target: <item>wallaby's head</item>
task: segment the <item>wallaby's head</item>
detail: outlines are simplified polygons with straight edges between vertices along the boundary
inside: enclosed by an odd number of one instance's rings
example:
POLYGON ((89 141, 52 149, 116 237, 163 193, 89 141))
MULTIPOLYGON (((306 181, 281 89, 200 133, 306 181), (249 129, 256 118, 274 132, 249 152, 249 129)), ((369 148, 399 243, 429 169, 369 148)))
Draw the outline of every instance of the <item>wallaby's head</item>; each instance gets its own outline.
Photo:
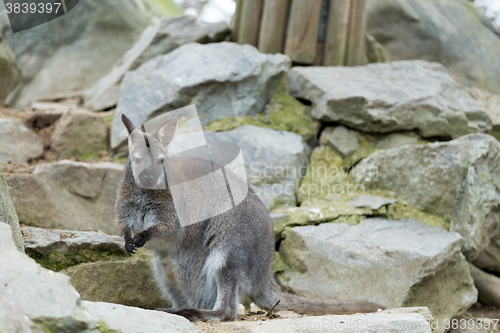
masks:
POLYGON ((166 187, 163 169, 168 167, 167 158, 168 158, 167 149, 173 138, 177 127, 177 119, 173 118, 167 119, 154 133, 147 133, 143 132, 138 128, 124 115, 122 115, 122 120, 129 133, 129 159, 135 180, 137 185, 143 188, 150 189, 158 189, 166 187))

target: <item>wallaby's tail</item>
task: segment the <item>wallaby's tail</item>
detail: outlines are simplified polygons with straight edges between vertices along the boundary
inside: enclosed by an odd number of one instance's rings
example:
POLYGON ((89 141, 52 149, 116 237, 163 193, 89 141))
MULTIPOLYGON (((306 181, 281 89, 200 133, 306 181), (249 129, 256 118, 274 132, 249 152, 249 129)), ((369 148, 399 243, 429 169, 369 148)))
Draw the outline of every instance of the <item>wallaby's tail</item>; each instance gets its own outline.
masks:
POLYGON ((275 311, 288 310, 303 314, 314 315, 337 314, 349 314, 375 312, 379 309, 385 309, 385 307, 379 304, 367 301, 357 300, 338 301, 330 300, 326 300, 304 297, 284 292, 281 291, 279 286, 273 281, 272 285, 270 286, 271 292, 264 293, 254 299, 255 303, 262 308, 271 309, 279 299, 280 301, 274 310, 275 311))
POLYGON ((282 292, 278 295, 281 302, 275 308, 276 311, 284 310, 288 310, 303 314, 315 315, 336 314, 349 314, 360 313, 375 312, 379 309, 386 309, 382 305, 367 301, 357 300, 336 301, 332 300, 326 300, 303 297, 288 293, 282 292))

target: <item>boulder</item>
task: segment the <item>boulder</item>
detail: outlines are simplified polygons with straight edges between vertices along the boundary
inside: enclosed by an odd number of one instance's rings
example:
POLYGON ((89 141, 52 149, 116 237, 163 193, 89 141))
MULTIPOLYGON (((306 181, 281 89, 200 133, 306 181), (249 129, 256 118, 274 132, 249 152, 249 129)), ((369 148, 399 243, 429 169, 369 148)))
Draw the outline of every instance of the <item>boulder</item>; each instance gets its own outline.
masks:
POLYGON ((122 237, 97 232, 54 229, 48 229, 33 227, 22 227, 21 230, 25 240, 26 253, 30 256, 37 255, 47 255, 54 252, 58 252, 66 255, 75 253, 82 250, 87 250, 99 252, 106 252, 123 255, 127 255, 124 245, 124 241, 122 237))
POLYGON ((0 144, 0 163, 24 163, 32 159, 40 157, 44 151, 42 141, 18 119, 8 118, 0 118, 0 136, 2 140, 0 144))
POLYGON ((73 230, 97 230, 112 234, 121 234, 118 226, 114 221, 114 206, 118 184, 122 176, 123 164, 104 162, 93 164, 64 160, 56 163, 42 164, 37 166, 32 174, 13 174, 6 177, 10 192, 21 223, 32 226, 73 230))
POLYGON ((204 132, 208 142, 229 142, 237 144, 241 149, 247 174, 247 182, 268 209, 280 206, 296 206, 298 187, 307 166, 310 149, 301 136, 295 133, 248 125, 244 125, 230 131, 222 132, 204 132))
POLYGON ((462 238, 458 233, 448 232, 439 227, 432 227, 417 221, 408 219, 397 221, 376 218, 363 220, 360 224, 351 226, 343 223, 332 223, 292 228, 285 239, 281 242, 280 255, 286 265, 285 270, 278 274, 278 280, 287 289, 300 295, 325 299, 345 300, 354 299, 376 302, 389 308, 409 306, 427 306, 438 322, 452 318, 464 312, 476 302, 477 296, 465 257, 460 252, 462 238))
POLYGON ((479 255, 474 262, 474 265, 482 269, 499 274, 500 272, 500 239, 490 243, 489 246, 484 249, 479 255))
POLYGON ((8 186, 4 176, 0 169, 0 222, 5 223, 11 226, 12 232, 13 240, 18 250, 24 253, 25 249, 24 243, 23 236, 20 230, 19 221, 17 214, 8 190, 8 186))
POLYGON ((214 120, 229 117, 239 117, 258 114, 263 111, 266 104, 272 97, 281 78, 290 67, 291 61, 287 56, 279 54, 261 54, 254 46, 225 42, 202 45, 194 43, 184 45, 165 55, 158 56, 148 61, 137 69, 126 74, 121 84, 121 95, 111 129, 111 146, 114 150, 127 139, 127 132, 121 121, 121 115, 126 114, 136 126, 142 124, 157 111, 169 111, 195 103, 203 126, 214 120))
POLYGON ((380 133, 417 130, 422 137, 456 137, 473 132, 481 132, 491 129, 491 122, 483 105, 458 83, 441 64, 422 61, 400 61, 391 63, 352 67, 295 67, 288 72, 288 80, 291 94, 296 97, 311 101, 313 105, 312 114, 315 118, 327 122, 336 122, 365 132, 380 133))
POLYGON ((500 59, 497 55, 500 48, 500 36, 493 26, 490 19, 486 18, 474 5, 471 1, 459 0, 367 0, 367 32, 375 37, 384 47, 391 60, 402 60, 419 59, 440 62, 464 84, 470 86, 476 86, 494 93, 500 94, 500 59))
POLYGON ((201 43, 201 44, 224 41, 229 34, 229 26, 224 22, 214 23, 210 23, 199 21, 193 16, 186 15, 170 18, 164 17, 156 24, 147 27, 132 47, 114 67, 110 73, 100 79, 85 95, 85 107, 90 108, 96 111, 108 109, 116 105, 120 96, 120 84, 123 77, 127 71, 136 69, 145 62, 159 55, 169 53, 181 45, 193 42, 201 43))
POLYGON ((217 323, 216 327, 231 329, 237 332, 259 333, 262 332, 285 333, 296 333, 314 331, 329 332, 352 333, 363 333, 367 332, 374 333, 396 332, 405 333, 429 333, 433 332, 429 323, 423 315, 418 313, 369 313, 367 314, 343 315, 309 316, 298 318, 291 318, 260 321, 236 321, 228 323, 217 323))
POLYGON ((11 226, 0 222, 0 265, 1 269, 0 274, 0 298, 2 302, 0 309, 0 332, 79 332, 94 330, 95 326, 89 314, 81 303, 80 296, 76 290, 71 286, 68 276, 50 271, 43 268, 17 249, 12 239, 11 226))
POLYGON ((3 105, 4 101, 8 95, 22 79, 22 73, 20 68, 17 64, 14 54, 0 33, 0 76, 2 79, 0 82, 0 105, 3 105))
POLYGON ((166 332, 179 333, 197 333, 201 331, 186 319, 180 316, 174 315, 159 311, 146 310, 134 307, 130 307, 116 304, 100 302, 92 302, 84 301, 83 303, 90 313, 92 318, 96 323, 101 332, 141 333, 162 333, 166 332))
POLYGON ((478 88, 470 88, 475 97, 483 103, 490 118, 492 122, 492 128, 491 135, 495 136, 498 140, 500 137, 500 95, 496 95, 480 89, 478 88))
POLYGON ((450 230, 460 233, 464 239, 462 250, 468 260, 473 261, 489 245, 490 240, 500 238, 500 216, 497 208, 500 203, 500 194, 497 189, 500 183, 500 143, 491 136, 484 134, 471 134, 452 141, 400 147, 376 152, 360 162, 350 173, 356 181, 367 189, 377 189, 395 192, 400 197, 425 212, 440 216, 450 223, 450 230))
POLYGON ((108 73, 112 67, 134 43, 136 39, 151 20, 151 14, 143 0, 115 0, 100 2, 89 0, 80 0, 75 8, 54 20, 38 26, 33 29, 12 33, 3 2, 0 6, 0 30, 11 47, 24 74, 24 79, 16 91, 9 96, 8 103, 20 106, 28 105, 32 101, 47 95, 83 89, 93 85, 98 79, 108 73))
POLYGON ((100 116, 84 110, 73 110, 64 115, 56 124, 51 139, 51 148, 58 153, 61 158, 67 158, 71 157, 84 158, 92 156, 97 156, 99 151, 106 151, 108 146, 108 132, 105 124, 103 120, 100 116))
POLYGON ((84 263, 61 271, 71 277, 71 282, 84 300, 99 302, 110 302, 130 306, 134 306, 151 309, 171 307, 170 303, 164 298, 154 279, 150 266, 151 255, 142 252, 124 260, 119 260, 99 261, 91 263, 84 263))

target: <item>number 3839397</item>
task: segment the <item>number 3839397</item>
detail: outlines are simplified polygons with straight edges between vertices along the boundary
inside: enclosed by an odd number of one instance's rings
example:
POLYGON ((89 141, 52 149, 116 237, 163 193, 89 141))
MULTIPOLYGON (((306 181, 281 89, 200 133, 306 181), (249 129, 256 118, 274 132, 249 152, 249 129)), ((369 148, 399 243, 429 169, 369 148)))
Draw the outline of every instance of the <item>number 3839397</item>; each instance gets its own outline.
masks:
POLYGON ((64 10, 61 7, 62 4, 60 2, 58 3, 5 3, 6 10, 8 14, 13 13, 17 14, 22 13, 26 14, 29 13, 33 14, 38 13, 42 14, 43 13, 47 13, 49 14, 53 12, 57 14, 60 10, 64 10))

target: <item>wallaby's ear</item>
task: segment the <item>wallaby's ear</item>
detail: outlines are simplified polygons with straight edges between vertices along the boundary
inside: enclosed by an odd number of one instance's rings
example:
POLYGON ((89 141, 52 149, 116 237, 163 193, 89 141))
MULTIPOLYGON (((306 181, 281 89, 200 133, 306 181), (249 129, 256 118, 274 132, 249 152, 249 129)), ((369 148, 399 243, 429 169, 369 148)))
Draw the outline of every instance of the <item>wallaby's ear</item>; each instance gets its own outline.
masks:
POLYGON ((159 127, 155 134, 156 136, 164 146, 167 146, 172 140, 175 134, 175 132, 177 128, 177 119, 175 118, 169 118, 159 127))
POLYGON ((133 132, 136 128, 136 127, 131 121, 129 118, 124 115, 126 114, 122 114, 121 119, 127 129, 129 133, 129 134, 133 132))

